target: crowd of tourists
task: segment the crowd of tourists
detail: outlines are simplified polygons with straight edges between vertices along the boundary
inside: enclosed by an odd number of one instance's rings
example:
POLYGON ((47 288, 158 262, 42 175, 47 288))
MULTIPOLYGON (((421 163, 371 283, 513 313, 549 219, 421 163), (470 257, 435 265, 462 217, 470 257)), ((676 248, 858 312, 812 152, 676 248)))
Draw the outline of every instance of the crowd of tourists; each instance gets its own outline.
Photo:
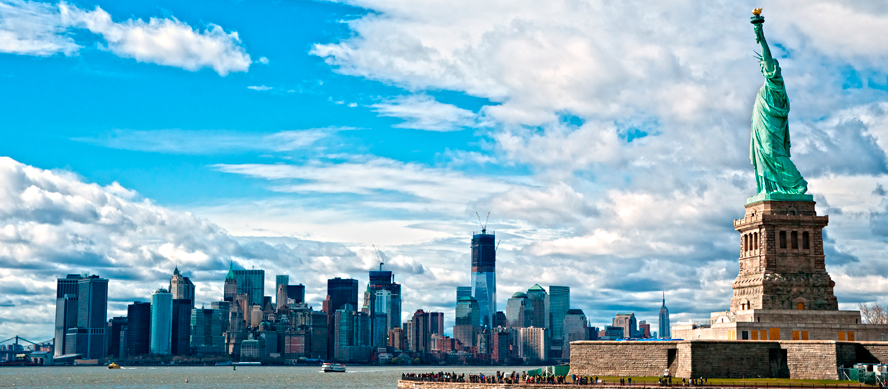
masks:
POLYGON ((519 373, 514 371, 510 373, 497 371, 495 374, 490 375, 484 374, 470 375, 443 372, 433 373, 403 373, 401 379, 411 381, 438 382, 458 382, 479 383, 502 384, 565 384, 588 385, 600 383, 597 378, 587 377, 581 377, 576 375, 566 376, 545 375, 547 376, 529 375, 524 372, 519 373))
MULTIPOLYGON (((529 375, 524 372, 518 373, 514 371, 510 373, 496 371, 496 374, 488 375, 484 374, 470 375, 443 372, 433 373, 403 373, 401 379, 410 381, 439 382, 506 384, 534 384, 607 385, 607 381, 596 377, 574 375, 564 376, 546 375, 542 376, 536 375, 529 375)), ((702 386, 708 384, 708 379, 702 377, 695 379, 681 379, 681 386, 702 386)), ((618 377, 610 385, 632 386, 632 377, 618 377)), ((658 382, 659 386, 673 386, 673 377, 659 377, 658 382)))

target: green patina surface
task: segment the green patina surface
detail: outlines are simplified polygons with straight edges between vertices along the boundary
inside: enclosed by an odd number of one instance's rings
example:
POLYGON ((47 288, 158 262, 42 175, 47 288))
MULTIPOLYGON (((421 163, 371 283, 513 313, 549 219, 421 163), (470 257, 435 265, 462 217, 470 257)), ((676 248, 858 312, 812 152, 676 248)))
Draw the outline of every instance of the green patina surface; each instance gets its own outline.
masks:
POLYGON ((813 202, 813 195, 807 194, 795 194, 773 193, 760 193, 747 199, 747 204, 752 204, 757 202, 766 201, 796 201, 813 202))
MULTIPOLYGON (((751 125, 750 160, 754 168, 758 195, 750 198, 750 203, 763 200, 753 200, 760 196, 777 194, 792 195, 801 195, 807 192, 807 183, 790 158, 790 135, 788 125, 788 116, 790 106, 779 62, 772 56, 762 29, 764 18, 756 15, 752 20, 757 41, 761 46, 760 65, 765 81, 757 94, 752 114, 751 125)), ((805 200, 793 198, 798 201, 812 201, 812 199, 805 200)))

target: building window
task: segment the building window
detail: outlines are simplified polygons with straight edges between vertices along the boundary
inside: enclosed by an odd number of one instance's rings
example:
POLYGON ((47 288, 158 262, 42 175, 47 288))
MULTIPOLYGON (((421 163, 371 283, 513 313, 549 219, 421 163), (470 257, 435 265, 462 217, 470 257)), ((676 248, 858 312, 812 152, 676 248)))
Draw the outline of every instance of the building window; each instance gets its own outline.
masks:
POLYGON ((808 331, 801 331, 801 340, 808 340, 808 331))
POLYGON ((784 249, 786 249, 787 246, 786 241, 786 231, 780 231, 779 234, 779 248, 784 249))
POLYGON ((792 331, 792 340, 800 340, 800 335, 799 331, 792 331))
POLYGON ((843 331, 839 331, 838 334, 838 340, 841 341, 845 341, 846 339, 846 333, 843 331))
POLYGON ((855 341, 855 333, 852 331, 847 331, 848 341, 855 341))
MULTIPOLYGON (((749 331, 742 331, 741 334, 741 339, 744 340, 749 340, 749 331)), ((885 336, 885 334, 884 333, 883 336, 883 340, 885 336)))
POLYGON ((753 233, 754 250, 758 250, 759 248, 759 236, 758 232, 753 233))
POLYGON ((779 328, 769 328, 768 332, 770 332, 768 336, 769 340, 779 340, 781 339, 780 330, 779 328))
POLYGON ((792 231, 791 234, 791 250, 795 250, 799 248, 798 241, 798 232, 796 231, 792 231))
POLYGON ((804 304, 803 302, 799 302, 797 305, 798 310, 804 310, 804 304))
POLYGON ((810 249, 810 243, 809 232, 805 231, 802 235, 802 248, 806 250, 810 249))
POLYGON ((881 341, 888 341, 888 334, 884 333, 882 333, 881 336, 881 341))
POLYGON ((743 252, 747 251, 747 235, 743 234, 745 235, 741 235, 741 251, 743 252))
POLYGON ((768 331, 764 330, 761 330, 760 333, 760 339, 763 340, 767 340, 769 339, 768 335, 768 331))
POLYGON ((758 331, 751 331, 751 339, 753 340, 757 340, 759 339, 758 335, 758 331))

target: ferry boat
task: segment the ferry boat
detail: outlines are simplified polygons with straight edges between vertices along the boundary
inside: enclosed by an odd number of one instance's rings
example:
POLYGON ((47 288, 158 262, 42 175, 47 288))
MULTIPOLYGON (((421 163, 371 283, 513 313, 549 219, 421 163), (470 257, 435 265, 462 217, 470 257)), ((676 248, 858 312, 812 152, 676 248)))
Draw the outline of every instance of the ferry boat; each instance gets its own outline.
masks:
POLYGON ((347 370, 346 369, 345 365, 341 364, 328 363, 324 363, 322 366, 323 372, 327 373, 332 372, 344 372, 347 370))
POLYGON ((112 363, 108 365, 108 369, 121 369, 121 367, 117 364, 113 362, 112 363))

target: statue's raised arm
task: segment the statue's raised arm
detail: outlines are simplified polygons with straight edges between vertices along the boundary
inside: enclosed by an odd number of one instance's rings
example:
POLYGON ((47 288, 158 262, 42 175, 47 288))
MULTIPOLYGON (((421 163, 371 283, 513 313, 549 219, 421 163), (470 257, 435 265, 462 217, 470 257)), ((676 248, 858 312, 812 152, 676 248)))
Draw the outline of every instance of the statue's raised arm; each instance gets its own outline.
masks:
POLYGON ((754 31, 756 38, 756 43, 760 44, 761 48, 761 53, 758 57, 761 63, 763 75, 767 69, 767 73, 774 73, 776 67, 776 63, 771 53, 770 49, 763 32, 764 17, 761 14, 761 7, 753 10, 754 15, 751 20, 754 27, 754 31))
POLYGON ((774 194, 789 195, 801 195, 807 191, 807 184, 790 159, 790 141, 788 125, 788 115, 790 107, 779 63, 772 55, 762 29, 764 18, 761 14, 761 8, 756 8, 751 19, 756 37, 756 42, 760 44, 762 52, 758 57, 762 74, 766 78, 757 95, 752 114, 751 127, 750 159, 755 171, 758 194, 753 199, 774 194))

